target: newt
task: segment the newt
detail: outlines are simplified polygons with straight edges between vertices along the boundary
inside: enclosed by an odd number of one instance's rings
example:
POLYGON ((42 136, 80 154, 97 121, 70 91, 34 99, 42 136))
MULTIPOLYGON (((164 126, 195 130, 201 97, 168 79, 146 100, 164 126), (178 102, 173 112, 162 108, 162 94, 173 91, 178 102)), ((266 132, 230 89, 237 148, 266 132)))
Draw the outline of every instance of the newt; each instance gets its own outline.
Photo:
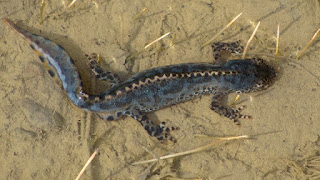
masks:
MULTIPOLYGON (((121 81, 118 75, 112 72, 104 71, 98 64, 96 54, 86 55, 88 59, 88 65, 97 78, 110 83, 110 88, 98 95, 94 95, 84 92, 81 77, 73 61, 64 48, 52 41, 44 37, 29 32, 17 26, 8 19, 4 19, 4 22, 18 32, 21 36, 27 40, 30 46, 36 53, 51 77, 59 84, 73 104, 86 111, 93 111, 102 119, 110 121, 118 119, 124 116, 129 116, 137 120, 151 136, 155 137, 161 141, 166 139, 173 140, 169 132, 177 128, 174 127, 168 127, 164 121, 158 124, 149 119, 147 114, 153 111, 176 104, 184 102, 206 94, 213 95, 210 107, 213 111, 232 120, 235 124, 240 125, 239 118, 250 118, 250 116, 239 113, 245 106, 237 108, 229 107, 223 104, 224 97, 231 93, 246 93, 263 90, 272 85, 277 75, 275 68, 262 58, 251 58, 230 60, 222 64, 206 63, 188 63, 171 65, 153 68, 139 72, 133 75, 125 81, 121 81)), ((221 61, 221 51, 226 50, 232 53, 240 53, 244 48, 238 44, 240 42, 224 43, 219 42, 212 45, 214 60, 221 61)))

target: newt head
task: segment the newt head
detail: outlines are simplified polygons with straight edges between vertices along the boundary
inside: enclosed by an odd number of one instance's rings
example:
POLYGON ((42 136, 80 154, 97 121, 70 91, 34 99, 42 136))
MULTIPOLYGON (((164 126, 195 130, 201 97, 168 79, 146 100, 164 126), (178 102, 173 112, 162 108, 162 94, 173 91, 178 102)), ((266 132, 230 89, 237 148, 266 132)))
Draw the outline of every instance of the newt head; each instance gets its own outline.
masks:
POLYGON ((256 78, 255 84, 253 88, 252 87, 252 91, 257 91, 265 89, 272 85, 275 80, 277 76, 277 71, 275 67, 269 64, 266 60, 259 58, 252 58, 251 60, 253 63, 255 68, 253 68, 253 73, 255 74, 256 78))
POLYGON ((235 71, 238 74, 233 77, 228 76, 224 80, 224 82, 229 90, 239 93, 244 93, 258 91, 268 88, 275 80, 277 76, 277 72, 274 66, 270 65, 267 61, 260 58, 252 58, 250 59, 243 59, 231 60, 224 64, 223 69, 235 71))

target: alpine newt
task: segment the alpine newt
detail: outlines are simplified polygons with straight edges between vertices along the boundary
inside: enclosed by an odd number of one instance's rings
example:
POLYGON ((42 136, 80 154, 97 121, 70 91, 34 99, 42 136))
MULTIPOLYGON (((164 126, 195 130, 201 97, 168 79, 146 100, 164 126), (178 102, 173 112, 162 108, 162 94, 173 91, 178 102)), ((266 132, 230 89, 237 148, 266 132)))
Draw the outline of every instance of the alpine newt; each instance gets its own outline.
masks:
MULTIPOLYGON (((37 54, 49 74, 61 87, 66 93, 69 99, 77 106, 85 110, 96 112, 99 117, 107 121, 115 120, 123 116, 129 116, 137 120, 151 136, 155 137, 161 141, 165 139, 173 140, 170 135, 170 131, 176 129, 173 127, 167 127, 165 121, 158 124, 150 120, 146 114, 153 111, 207 94, 212 94, 213 96, 210 109, 221 115, 230 119, 240 126, 238 118, 249 118, 251 117, 240 113, 244 106, 237 108, 228 107, 222 103, 222 99, 231 93, 246 93, 265 89, 274 82, 277 74, 275 68, 260 58, 242 59, 230 60, 223 64, 203 63, 189 63, 164 66, 145 70, 135 74, 127 80, 122 82, 117 74, 103 70, 98 64, 96 54, 86 55, 88 59, 90 68, 98 79, 109 82, 111 87, 107 90, 99 95, 92 95, 83 91, 81 77, 72 59, 64 49, 59 45, 46 38, 31 33, 18 27, 9 20, 4 18, 5 22, 14 29, 27 40, 31 47, 37 54)), ((243 49, 237 41, 233 43, 215 43, 212 45, 214 60, 219 62, 221 58, 221 51, 226 50, 232 53, 240 53, 243 49)))

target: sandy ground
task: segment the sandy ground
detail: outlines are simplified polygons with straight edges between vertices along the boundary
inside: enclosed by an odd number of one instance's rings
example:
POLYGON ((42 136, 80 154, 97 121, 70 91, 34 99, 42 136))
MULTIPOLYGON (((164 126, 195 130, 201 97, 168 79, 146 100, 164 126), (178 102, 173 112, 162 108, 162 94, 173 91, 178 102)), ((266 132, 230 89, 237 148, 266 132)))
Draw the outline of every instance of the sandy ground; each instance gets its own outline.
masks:
MULTIPOLYGON (((242 11, 242 16, 215 41, 229 42, 241 40, 244 46, 250 36, 257 22, 261 20, 261 25, 251 45, 250 54, 274 60, 275 38, 277 25, 280 24, 280 56, 278 64, 281 69, 279 78, 273 86, 265 91, 242 96, 238 105, 248 105, 243 113, 253 115, 253 120, 240 120, 243 127, 239 128, 229 120, 216 114, 209 109, 210 97, 208 96, 151 113, 149 117, 155 120, 168 120, 170 124, 181 128, 172 135, 179 140, 176 144, 161 145, 155 138, 150 137, 137 121, 127 118, 112 122, 105 122, 92 113, 83 111, 72 104, 44 70, 36 55, 23 39, 1 21, 0 24, 0 141, 0 179, 74 179, 93 151, 99 147, 99 153, 81 179, 128 179, 137 178, 144 173, 148 165, 130 166, 132 162, 153 158, 150 154, 143 149, 142 144, 159 156, 192 149, 213 141, 195 138, 193 134, 203 134, 212 136, 255 135, 255 139, 230 142, 218 145, 211 149, 161 162, 153 167, 148 173, 148 179, 157 179, 167 177, 217 179, 316 179, 320 173, 313 165, 319 166, 320 135, 319 86, 320 69, 319 54, 320 44, 316 41, 299 61, 295 59, 297 51, 303 48, 319 27, 320 19, 319 2, 315 0, 301 1, 282 0, 276 1, 246 0, 242 1, 222 0, 182 1, 157 0, 135 1, 100 0, 94 1, 77 1, 71 9, 65 7, 71 1, 53 0, 45 1, 44 20, 40 25, 40 1, 29 0, 25 1, 14 0, 12 1, 0 1, 0 16, 9 18, 22 27, 32 32, 49 38, 65 47, 81 70, 85 80, 86 88, 94 92, 102 92, 107 86, 95 80, 85 65, 86 60, 82 54, 94 52, 101 53, 105 67, 114 70, 124 79, 136 72, 157 66, 190 62, 212 62, 213 57, 210 46, 201 49, 201 45, 213 36, 234 17, 242 11), (148 43, 168 32, 176 35, 175 46, 169 46, 175 36, 167 37, 130 61, 125 61, 126 58, 138 51, 148 43), (133 19, 144 8, 148 8, 140 17, 133 19)), ((236 95, 230 95, 231 101, 236 95)))

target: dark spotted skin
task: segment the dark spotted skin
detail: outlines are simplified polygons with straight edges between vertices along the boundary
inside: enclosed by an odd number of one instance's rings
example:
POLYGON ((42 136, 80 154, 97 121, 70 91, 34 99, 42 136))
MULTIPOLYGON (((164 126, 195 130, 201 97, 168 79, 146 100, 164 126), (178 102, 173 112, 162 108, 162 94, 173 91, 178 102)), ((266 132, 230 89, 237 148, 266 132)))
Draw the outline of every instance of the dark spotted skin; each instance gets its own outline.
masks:
MULTIPOLYGON (((250 117, 239 113, 244 108, 242 107, 236 109, 223 105, 222 101, 224 97, 233 92, 242 93, 263 90, 273 83, 276 76, 276 70, 265 61, 259 58, 231 60, 225 63, 220 63, 216 65, 209 63, 190 63, 165 66, 151 69, 140 72, 123 82, 120 81, 119 76, 111 72, 104 71, 99 67, 96 54, 86 55, 89 61, 89 66, 98 79, 110 82, 111 88, 99 95, 91 95, 82 91, 82 81, 77 69, 72 60, 65 50, 60 46, 46 38, 32 34, 16 26, 6 18, 4 21, 22 35, 29 43, 38 55, 51 77, 66 91, 67 95, 74 104, 82 109, 95 112, 101 118, 109 121, 118 119, 123 116, 129 116, 137 120, 151 136, 155 137, 161 141, 166 139, 173 140, 169 133, 177 128, 171 127, 167 127, 165 122, 157 124, 150 120, 146 114, 153 111, 207 94, 212 94, 213 98, 210 107, 215 112, 232 120, 239 126, 238 118, 248 118, 250 117)), ((216 43, 212 45, 213 53, 215 61, 220 61, 221 56, 220 51, 225 50, 234 53, 239 53, 243 49, 237 41, 233 43, 216 43)))
MULTIPOLYGON (((172 128, 166 128, 165 123, 158 125, 149 120, 145 113, 151 112, 165 107, 186 101, 205 94, 213 94, 213 98, 210 107, 215 112, 232 120, 238 125, 240 125, 238 118, 250 118, 250 116, 239 114, 244 106, 236 109, 225 106, 222 102, 223 98, 232 92, 241 93, 262 90, 268 87, 274 80, 276 76, 276 70, 261 58, 253 58, 251 59, 243 59, 231 60, 221 65, 216 65, 208 63, 192 63, 173 65, 149 69, 136 74, 124 82, 115 85, 97 98, 96 102, 85 108, 99 112, 106 112, 106 109, 114 111, 119 111, 115 114, 110 113, 104 117, 108 120, 114 120, 124 115, 130 116, 136 119, 143 125, 150 135, 155 136, 160 140, 170 137, 168 133, 172 128), (167 132, 163 133, 165 128, 167 132)), ((220 56, 215 55, 222 50, 227 50, 236 53, 244 48, 240 47, 234 48, 239 42, 233 43, 218 43, 211 45, 214 50, 215 61, 220 61, 220 56)), ((98 64, 95 59, 96 55, 92 54, 89 59, 92 71, 97 75, 98 64)), ((106 78, 101 78, 99 79, 106 80, 106 78)), ((102 77, 101 75, 96 77, 102 77)))

